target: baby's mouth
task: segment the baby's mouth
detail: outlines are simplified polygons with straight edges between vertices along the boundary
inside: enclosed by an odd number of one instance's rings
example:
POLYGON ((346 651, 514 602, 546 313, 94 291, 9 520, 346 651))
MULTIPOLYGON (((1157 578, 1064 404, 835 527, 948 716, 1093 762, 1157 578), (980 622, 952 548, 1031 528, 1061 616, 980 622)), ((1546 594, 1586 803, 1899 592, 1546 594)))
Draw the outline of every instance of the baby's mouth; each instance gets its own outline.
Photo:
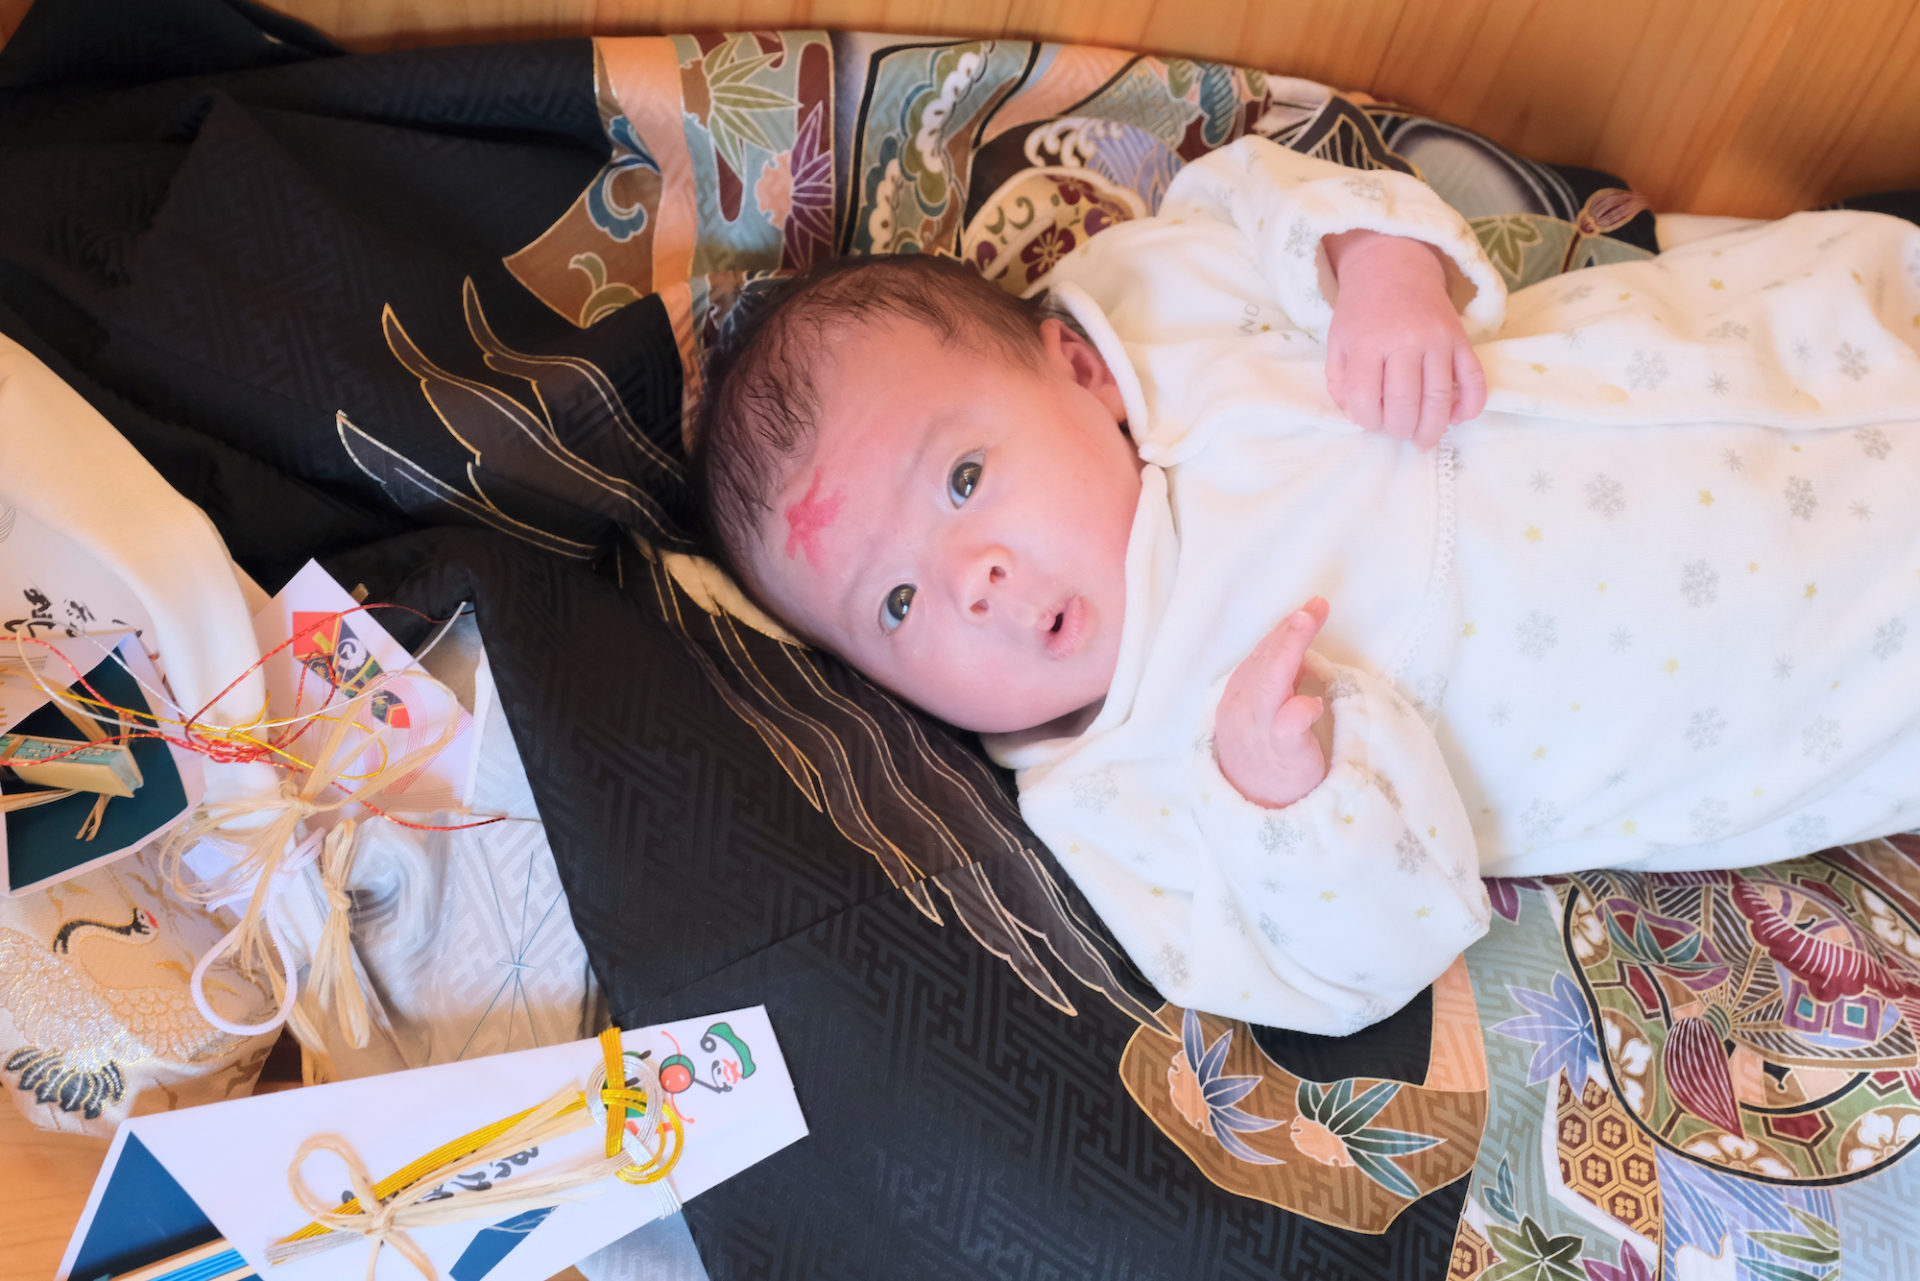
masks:
POLYGON ((1068 598, 1052 615, 1050 624, 1043 631, 1043 644, 1050 657, 1063 659, 1072 656, 1080 647, 1086 627, 1086 607, 1082 598, 1076 595, 1068 598))

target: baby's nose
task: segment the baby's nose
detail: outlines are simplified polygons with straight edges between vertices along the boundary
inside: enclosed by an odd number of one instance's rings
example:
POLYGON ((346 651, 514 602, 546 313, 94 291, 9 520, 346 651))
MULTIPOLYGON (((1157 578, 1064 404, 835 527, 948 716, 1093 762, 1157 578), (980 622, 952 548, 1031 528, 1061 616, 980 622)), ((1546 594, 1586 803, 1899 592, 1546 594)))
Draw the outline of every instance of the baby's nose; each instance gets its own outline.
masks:
POLYGON ((987 617, 991 612, 991 604, 990 597, 994 594, 992 590, 1005 580, 1007 571, 1003 564, 989 562, 984 577, 984 582, 977 576, 975 580, 984 590, 969 605, 969 611, 977 617, 987 617))

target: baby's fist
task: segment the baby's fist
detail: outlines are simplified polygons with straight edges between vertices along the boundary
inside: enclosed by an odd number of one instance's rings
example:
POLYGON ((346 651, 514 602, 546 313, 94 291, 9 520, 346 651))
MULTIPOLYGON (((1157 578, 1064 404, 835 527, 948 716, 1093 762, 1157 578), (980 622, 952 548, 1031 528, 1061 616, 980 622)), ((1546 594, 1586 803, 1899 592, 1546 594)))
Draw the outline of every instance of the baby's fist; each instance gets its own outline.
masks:
POLYGON ((1485 375, 1449 298, 1438 253, 1421 242, 1355 230, 1326 238, 1325 244, 1340 287, 1327 340, 1328 392, 1347 417, 1363 428, 1410 440, 1424 450, 1436 446, 1449 426, 1479 415, 1486 403, 1485 375))
POLYGON ((1328 602, 1318 596, 1277 624, 1230 676, 1216 711, 1215 748, 1222 775, 1248 800, 1271 809, 1291 805, 1317 786, 1327 773, 1324 753, 1312 727, 1325 710, 1322 699, 1296 693, 1300 671, 1307 650, 1328 616, 1328 602))

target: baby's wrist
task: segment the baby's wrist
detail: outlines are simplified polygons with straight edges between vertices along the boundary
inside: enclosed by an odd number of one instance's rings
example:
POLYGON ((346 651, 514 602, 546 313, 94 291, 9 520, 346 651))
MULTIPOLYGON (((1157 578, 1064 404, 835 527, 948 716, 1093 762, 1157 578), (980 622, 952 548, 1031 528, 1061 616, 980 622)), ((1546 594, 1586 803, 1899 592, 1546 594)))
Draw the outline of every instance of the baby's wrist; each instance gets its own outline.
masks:
POLYGON ((1345 289, 1358 282, 1397 280, 1412 284, 1430 283, 1444 291, 1445 285, 1444 260, 1440 250, 1426 242, 1364 229, 1328 235, 1323 242, 1335 280, 1345 289))

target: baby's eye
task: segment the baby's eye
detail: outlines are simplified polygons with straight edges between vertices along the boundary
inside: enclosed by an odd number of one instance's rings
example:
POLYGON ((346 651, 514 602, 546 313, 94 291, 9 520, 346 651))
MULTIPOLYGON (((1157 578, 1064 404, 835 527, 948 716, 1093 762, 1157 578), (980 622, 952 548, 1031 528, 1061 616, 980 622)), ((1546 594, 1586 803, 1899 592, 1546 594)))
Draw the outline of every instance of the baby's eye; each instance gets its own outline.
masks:
POLYGON ((977 458, 970 458, 957 465, 949 477, 949 495, 956 507, 964 504, 978 486, 983 472, 983 462, 977 458))
POLYGON ((908 616, 916 589, 911 584, 901 584, 889 591, 884 600, 880 618, 882 629, 890 633, 900 626, 908 616))

